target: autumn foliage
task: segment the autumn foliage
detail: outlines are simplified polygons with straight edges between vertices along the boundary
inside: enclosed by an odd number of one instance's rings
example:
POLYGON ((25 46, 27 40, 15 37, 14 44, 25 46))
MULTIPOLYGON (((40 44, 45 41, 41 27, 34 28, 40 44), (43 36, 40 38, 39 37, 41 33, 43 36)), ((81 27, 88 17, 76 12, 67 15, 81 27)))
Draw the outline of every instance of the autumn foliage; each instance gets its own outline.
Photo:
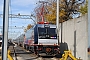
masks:
POLYGON ((25 32, 31 28, 33 26, 30 24, 28 24, 26 29, 24 29, 24 33, 25 32))
POLYGON ((85 4, 80 6, 80 8, 79 12, 83 15, 83 14, 88 13, 88 0, 86 0, 86 3, 85 4))
POLYGON ((30 24, 28 24, 27 29, 28 30, 33 26, 30 24))
MULTIPOLYGON (((73 19, 74 14, 75 15, 79 15, 80 10, 80 6, 86 1, 84 0, 59 0, 60 1, 59 4, 59 21, 60 23, 66 21, 70 19, 73 19)), ((44 6, 42 5, 43 3, 41 5, 41 3, 35 8, 35 12, 38 20, 41 20, 42 18, 41 19, 42 15, 40 14, 43 14, 44 20, 50 22, 54 23, 55 25, 56 21, 56 12, 57 6, 57 2, 56 1, 58 0, 49 0, 48 1, 49 2, 47 3, 44 2, 44 6), (43 6, 44 8, 42 8, 43 6), (42 10, 43 9, 43 13, 42 10)), ((45 0, 46 1, 48 0, 45 0)))

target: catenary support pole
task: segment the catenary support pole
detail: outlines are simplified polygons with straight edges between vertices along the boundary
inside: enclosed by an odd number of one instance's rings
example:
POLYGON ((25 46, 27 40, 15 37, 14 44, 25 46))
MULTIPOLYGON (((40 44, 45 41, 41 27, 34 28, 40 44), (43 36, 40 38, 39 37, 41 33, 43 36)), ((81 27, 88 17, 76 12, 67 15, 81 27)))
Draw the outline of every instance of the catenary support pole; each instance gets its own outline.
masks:
POLYGON ((59 0, 57 0, 57 18, 56 22, 57 26, 57 32, 58 44, 59 42, 59 0))
POLYGON ((3 34, 2 47, 2 60, 7 60, 7 48, 8 36, 8 26, 9 16, 8 18, 9 12, 9 0, 4 0, 4 4, 3 13, 3 34))
POLYGON ((90 47, 90 0, 88 0, 88 39, 89 43, 88 43, 90 47))

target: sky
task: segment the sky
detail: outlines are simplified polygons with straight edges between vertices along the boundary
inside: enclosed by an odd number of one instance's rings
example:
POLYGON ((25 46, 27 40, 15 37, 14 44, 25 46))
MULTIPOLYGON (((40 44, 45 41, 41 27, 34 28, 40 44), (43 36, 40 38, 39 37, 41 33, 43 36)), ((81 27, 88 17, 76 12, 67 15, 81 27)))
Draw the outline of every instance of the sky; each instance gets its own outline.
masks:
MULTIPOLYGON (((16 14, 16 15, 19 13, 20 13, 21 15, 30 15, 34 13, 34 8, 38 5, 36 4, 39 0, 9 0, 9 14, 16 14)), ((23 26, 26 27, 28 24, 34 24, 34 22, 31 19, 18 19, 18 18, 9 18, 9 26, 16 26, 16 27, 22 27, 23 26)), ((13 29, 13 28, 9 29, 10 32, 9 32, 9 37, 14 37, 17 36, 23 33, 24 29, 13 29), (17 34, 12 36, 12 34, 17 34), (19 31, 20 33, 18 33, 19 31), (17 32, 15 33, 15 32, 17 32), (13 33, 14 32, 14 33, 13 33)), ((4 3, 4 0, 0 0, 0 14, 3 14, 3 6, 4 4, 3 3, 4 3)), ((3 19, 0 17, 0 26, 2 26, 3 25, 3 19)), ((0 31, 2 31, 2 29, 0 28, 0 31)))

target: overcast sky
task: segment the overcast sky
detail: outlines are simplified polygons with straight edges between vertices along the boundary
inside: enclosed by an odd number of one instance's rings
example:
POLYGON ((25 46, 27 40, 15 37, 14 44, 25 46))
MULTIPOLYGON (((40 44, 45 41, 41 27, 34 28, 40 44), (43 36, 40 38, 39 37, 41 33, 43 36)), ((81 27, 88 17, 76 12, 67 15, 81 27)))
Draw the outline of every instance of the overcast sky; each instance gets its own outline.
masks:
MULTIPOLYGON (((20 13, 22 15, 30 15, 34 13, 34 8, 38 5, 36 3, 40 0, 9 0, 9 14, 16 14, 20 13)), ((24 26, 25 27, 29 24, 34 24, 34 22, 33 21, 28 19, 29 20, 25 19, 21 19, 15 18, 17 19, 11 18, 9 20, 9 26, 21 26, 19 27, 24 26)), ((3 14, 3 7, 4 3, 3 5, 4 1, 3 3, 4 0, 0 0, 0 14, 3 14)), ((3 24, 3 20, 0 16, 0 26, 4 25, 3 24)), ((23 30, 24 29, 20 30, 10 29, 9 30, 20 32, 18 31, 22 32, 23 30)), ((1 32, 1 28, 0 30, 1 32)), ((20 33, 19 32, 19 34, 20 34, 20 33)))

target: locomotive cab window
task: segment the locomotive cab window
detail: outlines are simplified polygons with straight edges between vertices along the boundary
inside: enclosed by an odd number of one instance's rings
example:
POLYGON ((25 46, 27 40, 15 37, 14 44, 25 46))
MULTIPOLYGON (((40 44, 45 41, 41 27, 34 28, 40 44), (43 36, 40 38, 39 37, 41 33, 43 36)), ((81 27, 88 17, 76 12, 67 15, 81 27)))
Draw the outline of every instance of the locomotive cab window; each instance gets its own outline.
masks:
POLYGON ((38 29, 39 39, 45 39, 43 38, 47 39, 45 38, 52 39, 56 39, 57 38, 56 29, 57 28, 41 28, 39 27, 38 29))

